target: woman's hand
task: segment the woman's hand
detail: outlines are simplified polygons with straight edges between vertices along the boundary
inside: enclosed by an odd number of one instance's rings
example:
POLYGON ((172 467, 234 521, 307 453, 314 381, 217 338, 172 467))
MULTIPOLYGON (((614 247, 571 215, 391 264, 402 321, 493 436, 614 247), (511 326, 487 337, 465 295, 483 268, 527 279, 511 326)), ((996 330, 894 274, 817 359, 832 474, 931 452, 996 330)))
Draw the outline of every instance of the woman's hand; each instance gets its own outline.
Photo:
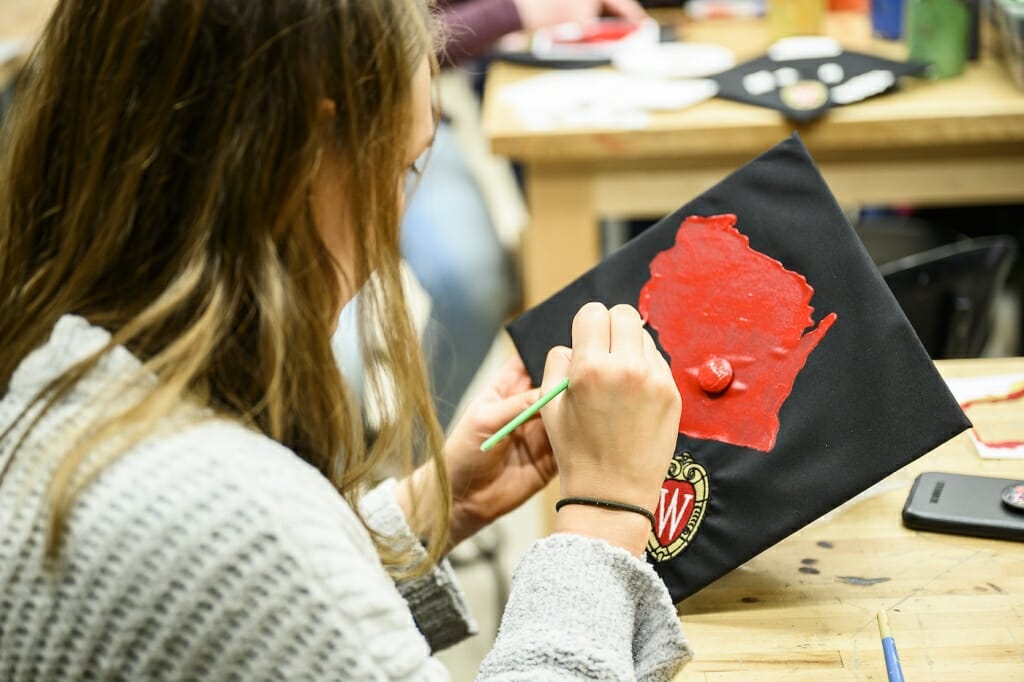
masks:
MULTIPOLYGON (((559 471, 561 497, 591 497, 637 505, 654 511, 675 446, 682 403, 670 369, 634 308, 622 304, 609 310, 600 303, 589 303, 578 312, 572 324, 572 350, 559 346, 549 352, 542 387, 534 390, 519 357, 512 358, 488 389, 475 399, 446 441, 445 452, 453 494, 452 547, 520 504, 542 488, 559 471), (480 444, 567 376, 570 387, 541 410, 543 420, 531 419, 487 452, 480 452, 480 444)), ((554 530, 600 538, 636 554, 642 553, 651 529, 648 520, 639 514, 569 504, 558 512, 554 530)), ((437 507, 431 504, 433 472, 429 463, 399 484, 397 495, 413 530, 428 528, 427 514, 437 507), (411 490, 416 489, 424 519, 412 515, 411 490)))
POLYGON ((452 536, 454 545, 520 505, 544 487, 555 476, 557 469, 544 426, 539 416, 527 421, 506 438, 484 453, 480 449, 481 444, 540 397, 540 389, 534 389, 521 359, 516 354, 506 364, 489 386, 474 399, 447 439, 445 450, 453 496, 452 536))
MULTIPOLYGON (((568 375, 570 387, 541 411, 557 458, 561 497, 591 497, 636 505, 654 511, 676 443, 681 407, 681 400, 670 369, 634 308, 622 304, 609 309, 598 303, 588 303, 577 314, 572 324, 572 350, 560 346, 549 353, 541 391, 548 390, 568 375)), ((642 552, 651 528, 647 519, 638 514, 568 504, 557 513, 555 531, 578 533, 601 538, 637 554, 642 552)))
MULTIPOLYGON (((451 543, 453 547, 496 519, 519 506, 547 484, 556 474, 555 460, 541 419, 535 416, 485 453, 479 449, 483 442, 539 398, 540 390, 531 388, 531 381, 520 358, 515 356, 508 361, 489 386, 472 401, 446 441, 445 451, 453 497, 451 543)), ((431 495, 433 472, 429 463, 400 483, 397 491, 398 499, 414 529, 423 524, 410 517, 411 506, 409 486, 414 486, 421 497, 431 495)), ((427 513, 432 509, 428 499, 422 499, 419 507, 427 513)))

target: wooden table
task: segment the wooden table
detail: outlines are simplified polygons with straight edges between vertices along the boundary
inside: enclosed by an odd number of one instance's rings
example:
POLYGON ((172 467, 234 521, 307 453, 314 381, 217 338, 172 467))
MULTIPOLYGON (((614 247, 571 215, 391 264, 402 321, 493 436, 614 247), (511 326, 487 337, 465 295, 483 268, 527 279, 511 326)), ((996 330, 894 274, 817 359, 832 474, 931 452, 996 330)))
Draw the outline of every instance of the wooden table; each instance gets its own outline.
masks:
MULTIPOLYGON (((0 40, 24 40, 31 42, 40 34, 55 4, 55 0, 0 0, 0 40)), ((15 73, 20 61, 16 59, 8 64, 0 64, 0 86, 4 85, 15 73)))
MULTIPOLYGON (((676 680, 716 682, 886 680, 886 676, 875 616, 879 609, 889 609, 889 618, 907 681, 944 680, 957 681, 1024 680, 1024 543, 912 531, 902 526, 900 512, 916 474, 926 471, 945 471, 1024 479, 1024 461, 979 459, 965 433, 892 475, 867 493, 793 535, 681 603, 679 612, 697 656, 676 680)), ((937 363, 944 376, 975 376, 1005 372, 1024 372, 1024 358, 946 361, 937 363)))
POLYGON ((55 0, 1 0, 0 5, 0 39, 34 37, 41 31, 55 3, 55 0))
MULTIPOLYGON (((535 304, 595 263, 600 255, 599 219, 603 217, 658 217, 667 214, 797 129, 843 204, 959 204, 1024 200, 1024 93, 1016 88, 1000 63, 987 56, 969 66, 962 77, 934 82, 909 78, 901 91, 837 109, 812 124, 794 126, 773 110, 717 99, 680 111, 653 114, 647 126, 639 130, 584 129, 530 130, 520 122, 514 110, 500 101, 500 89, 542 70, 499 63, 490 68, 484 102, 484 128, 494 151, 525 164, 531 221, 524 238, 522 259, 526 305, 535 304)), ((771 39, 759 20, 719 20, 685 24, 680 29, 686 40, 727 44, 741 62, 763 53, 771 39)), ((905 51, 901 44, 873 39, 865 16, 839 13, 830 17, 830 30, 849 48, 900 58, 905 51)))

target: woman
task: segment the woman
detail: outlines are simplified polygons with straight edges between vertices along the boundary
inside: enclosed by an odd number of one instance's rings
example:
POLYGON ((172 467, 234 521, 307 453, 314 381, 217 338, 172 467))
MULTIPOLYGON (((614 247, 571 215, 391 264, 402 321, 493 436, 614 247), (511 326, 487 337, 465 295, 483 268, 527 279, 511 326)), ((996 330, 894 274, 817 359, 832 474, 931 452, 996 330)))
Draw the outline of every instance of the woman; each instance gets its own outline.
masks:
MULTIPOLYGON (((431 137, 429 16, 417 0, 66 0, 59 3, 35 53, 7 125, 0 179, 0 551, 0 672, 1 679, 444 679, 446 673, 430 652, 469 635, 472 626, 443 556, 455 544, 535 493, 560 469, 562 492, 653 509, 674 443, 680 403, 667 367, 633 309, 588 304, 573 322, 573 349, 553 349, 541 391, 568 376, 573 387, 499 447, 483 454, 479 442, 536 398, 521 363, 512 360, 444 443, 433 413, 399 278, 398 230, 404 172, 431 137), (363 329, 384 335, 384 353, 372 359, 370 395, 395 395, 371 447, 364 443, 360 415, 332 359, 329 340, 339 309, 359 288, 363 329), (399 481, 387 480, 363 495, 384 460, 411 468, 417 458, 424 462, 399 481)), ((554 535, 535 544, 518 569, 499 639, 480 672, 481 679, 669 679, 689 653, 667 593, 641 558, 650 523, 639 513, 572 504, 559 511, 554 535)))

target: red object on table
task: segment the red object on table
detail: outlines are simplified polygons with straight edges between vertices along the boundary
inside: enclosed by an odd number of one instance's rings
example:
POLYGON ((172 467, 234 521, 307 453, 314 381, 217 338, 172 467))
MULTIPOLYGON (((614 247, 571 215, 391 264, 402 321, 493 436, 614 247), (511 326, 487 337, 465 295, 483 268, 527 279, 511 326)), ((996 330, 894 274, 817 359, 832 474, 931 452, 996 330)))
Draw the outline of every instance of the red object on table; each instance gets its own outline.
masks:
POLYGON ((858 12, 867 13, 870 8, 868 0, 828 0, 828 10, 836 12, 858 12))
POLYGON ((610 20, 601 20, 582 26, 580 34, 571 38, 557 37, 555 42, 567 44, 613 42, 622 39, 635 32, 640 26, 637 22, 610 20))

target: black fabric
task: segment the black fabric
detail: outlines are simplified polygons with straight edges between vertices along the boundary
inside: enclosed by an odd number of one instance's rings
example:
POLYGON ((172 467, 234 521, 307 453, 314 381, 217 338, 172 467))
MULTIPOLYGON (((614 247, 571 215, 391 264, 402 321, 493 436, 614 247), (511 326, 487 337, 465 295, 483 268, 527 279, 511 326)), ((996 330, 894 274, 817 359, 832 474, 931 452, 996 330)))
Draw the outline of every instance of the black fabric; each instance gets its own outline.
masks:
POLYGON ((970 424, 945 385, 798 137, 794 135, 644 232, 548 300, 509 323, 508 329, 535 383, 540 384, 547 352, 553 345, 570 345, 571 319, 582 304, 590 300, 637 305, 639 292, 650 276, 649 263, 659 253, 673 246, 679 226, 686 217, 731 213, 737 216, 736 228, 750 239, 750 247, 780 261, 785 268, 803 274, 815 291, 811 304, 815 324, 832 311, 838 319, 807 359, 779 413, 779 427, 774 447, 768 452, 680 435, 677 452, 686 452, 706 470, 709 493, 703 517, 688 545, 675 557, 654 566, 678 602, 896 470, 968 428, 970 424))
POLYGON ((830 96, 819 106, 808 109, 797 109, 787 105, 783 100, 780 87, 763 94, 752 94, 745 89, 743 82, 744 77, 762 70, 772 72, 785 67, 791 67, 798 71, 802 80, 818 81, 818 70, 821 65, 832 62, 841 65, 844 74, 841 83, 873 70, 890 70, 897 79, 901 76, 923 74, 928 65, 917 62, 899 62, 867 54, 850 51, 844 51, 836 57, 801 59, 777 61, 766 55, 737 66, 713 77, 719 86, 718 96, 723 98, 778 110, 788 118, 796 122, 806 122, 817 118, 834 106, 839 106, 830 96))
POLYGON ((528 50, 520 51, 508 51, 500 50, 491 53, 490 58, 497 61, 502 61, 518 65, 563 70, 584 69, 611 65, 611 58, 582 58, 578 59, 566 58, 541 57, 528 50))

